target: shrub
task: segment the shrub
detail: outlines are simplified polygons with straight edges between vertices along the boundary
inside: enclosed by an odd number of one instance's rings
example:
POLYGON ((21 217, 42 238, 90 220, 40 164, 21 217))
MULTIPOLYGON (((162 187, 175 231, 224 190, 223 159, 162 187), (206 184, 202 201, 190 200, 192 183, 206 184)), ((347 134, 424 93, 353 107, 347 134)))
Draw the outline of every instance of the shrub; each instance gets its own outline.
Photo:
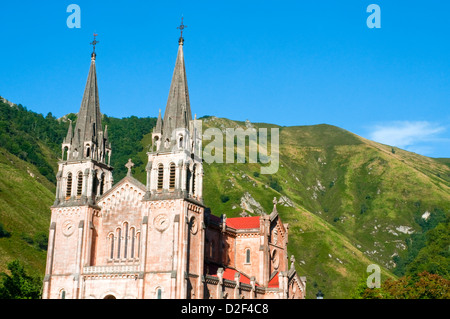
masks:
POLYGON ((0 222, 0 238, 5 237, 10 237, 11 235, 4 227, 0 222))
POLYGON ((228 201, 229 201, 230 197, 229 199, 229 196, 222 194, 221 196, 220 194, 220 198, 222 202, 223 203, 224 203, 228 201))

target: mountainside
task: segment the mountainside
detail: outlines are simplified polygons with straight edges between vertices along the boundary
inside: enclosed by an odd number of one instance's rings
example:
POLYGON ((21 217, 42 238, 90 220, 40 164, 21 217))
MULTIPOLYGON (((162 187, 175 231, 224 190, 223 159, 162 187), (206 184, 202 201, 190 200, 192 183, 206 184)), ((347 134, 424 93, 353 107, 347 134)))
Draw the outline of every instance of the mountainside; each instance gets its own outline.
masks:
MULTIPOLYGON (((361 278, 367 278, 366 267, 373 263, 382 267, 382 280, 425 269, 448 278, 450 193, 450 160, 428 158, 393 147, 367 140, 340 128, 325 124, 308 126, 282 127, 276 125, 236 121, 208 116, 203 118, 203 128, 219 128, 225 134, 225 128, 269 128, 278 128, 280 133, 279 168, 275 174, 261 174, 262 163, 204 163, 204 201, 214 215, 225 214, 229 217, 270 213, 274 207, 273 198, 277 198, 277 209, 284 223, 289 223, 289 253, 295 255, 295 265, 299 275, 307 277, 307 296, 312 299, 320 288, 325 294, 325 298, 349 298, 361 278)), ((18 258, 43 277, 45 263, 45 246, 42 238, 49 228, 50 206, 53 202, 57 158, 61 156, 60 143, 65 135, 68 123, 65 118, 58 120, 49 114, 45 118, 22 107, 0 102, 0 225, 10 236, 0 236, 0 271, 5 271, 7 262, 18 258), (28 153, 22 150, 23 145, 28 146, 28 153)), ((127 173, 124 166, 129 157, 134 161, 133 176, 145 183, 146 154, 151 138, 151 131, 156 119, 131 117, 122 119, 103 116, 103 125, 107 125, 113 151, 114 180, 118 182, 127 173)), ((73 114, 68 117, 75 121, 77 117, 73 114)), ((204 141, 204 148, 211 142, 204 141)), ((269 133, 269 155, 271 149, 269 133)))

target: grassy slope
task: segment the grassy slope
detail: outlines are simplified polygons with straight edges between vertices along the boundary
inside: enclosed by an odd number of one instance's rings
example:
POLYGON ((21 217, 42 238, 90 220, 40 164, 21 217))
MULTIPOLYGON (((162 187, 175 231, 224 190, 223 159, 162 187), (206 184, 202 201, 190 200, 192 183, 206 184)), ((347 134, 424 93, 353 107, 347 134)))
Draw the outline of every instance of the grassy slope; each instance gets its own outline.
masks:
POLYGON ((0 149, 0 222, 9 233, 11 233, 11 237, 0 238, 0 272, 5 271, 7 263, 16 259, 22 261, 31 273, 37 273, 42 276, 44 272, 46 252, 36 248, 28 243, 23 238, 23 233, 28 237, 33 237, 36 233, 48 231, 50 216, 50 208, 54 199, 54 185, 39 173, 36 167, 28 163, 23 161, 1 148, 0 149))

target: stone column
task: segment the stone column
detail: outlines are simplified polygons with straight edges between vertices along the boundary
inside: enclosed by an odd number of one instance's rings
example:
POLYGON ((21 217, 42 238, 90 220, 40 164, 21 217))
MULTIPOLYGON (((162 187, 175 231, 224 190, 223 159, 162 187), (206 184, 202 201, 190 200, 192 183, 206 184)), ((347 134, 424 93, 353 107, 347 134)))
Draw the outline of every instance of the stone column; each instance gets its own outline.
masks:
POLYGON ((73 293, 74 299, 78 299, 80 298, 79 294, 80 282, 81 264, 81 260, 83 244, 84 219, 79 222, 78 231, 78 238, 76 256, 76 264, 74 276, 74 288, 73 293))
POLYGON ((46 267, 43 288, 42 299, 48 299, 51 297, 49 296, 50 290, 50 280, 52 273, 53 262, 54 254, 54 249, 55 235, 56 223, 52 221, 50 228, 48 244, 47 257, 46 267))
POLYGON ((147 245, 148 222, 148 216, 144 216, 141 225, 140 247, 140 252, 139 256, 140 260, 139 273, 139 285, 138 298, 143 299, 145 295, 144 287, 145 277, 144 279, 145 273, 147 245))
POLYGON ((240 290, 240 273, 238 272, 236 272, 234 276, 235 286, 234 290, 234 294, 233 298, 236 299, 240 299, 239 288, 240 290))
POLYGON ((179 266, 178 264, 179 262, 178 256, 179 252, 179 239, 180 219, 180 215, 178 214, 174 216, 173 231, 173 253, 172 264, 171 285, 170 298, 172 299, 176 298, 177 294, 176 288, 177 286, 177 270, 179 266))
POLYGON ((217 276, 219 280, 218 285, 217 283, 217 287, 216 298, 219 299, 223 299, 223 275, 224 269, 221 267, 222 268, 218 268, 217 272, 217 276))
POLYGON ((204 258, 205 248, 205 238, 206 226, 204 220, 204 212, 202 208, 199 213, 196 217, 198 221, 198 224, 199 232, 198 236, 200 236, 200 242, 198 254, 199 261, 198 265, 197 274, 199 275, 197 285, 198 289, 197 293, 198 299, 203 299, 204 292, 202 278, 204 268, 204 264, 205 256, 204 258))

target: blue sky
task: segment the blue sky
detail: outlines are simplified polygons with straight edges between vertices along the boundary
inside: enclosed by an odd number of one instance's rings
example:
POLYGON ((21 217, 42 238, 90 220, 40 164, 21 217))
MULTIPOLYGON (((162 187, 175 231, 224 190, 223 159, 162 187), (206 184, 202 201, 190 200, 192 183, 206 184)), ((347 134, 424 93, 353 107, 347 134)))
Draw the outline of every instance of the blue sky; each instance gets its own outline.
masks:
POLYGON ((326 123, 338 126, 364 137, 432 157, 450 157, 450 22, 450 1, 441 0, 413 1, 399 0, 289 1, 99 1, 4 1, 0 2, 2 48, 0 52, 0 95, 31 110, 45 115, 49 112, 58 117, 79 110, 90 61, 92 34, 98 32, 97 69, 101 111, 113 117, 148 116, 156 117, 160 108, 164 111, 176 56, 180 19, 183 14, 186 27, 184 49, 192 112, 199 116, 210 115, 254 122, 265 122, 288 126, 326 123), (367 25, 367 6, 373 2, 381 8, 381 29, 370 29, 367 25), (70 14, 66 10, 71 3, 79 5, 81 12, 81 28, 68 28, 66 22, 70 14))

